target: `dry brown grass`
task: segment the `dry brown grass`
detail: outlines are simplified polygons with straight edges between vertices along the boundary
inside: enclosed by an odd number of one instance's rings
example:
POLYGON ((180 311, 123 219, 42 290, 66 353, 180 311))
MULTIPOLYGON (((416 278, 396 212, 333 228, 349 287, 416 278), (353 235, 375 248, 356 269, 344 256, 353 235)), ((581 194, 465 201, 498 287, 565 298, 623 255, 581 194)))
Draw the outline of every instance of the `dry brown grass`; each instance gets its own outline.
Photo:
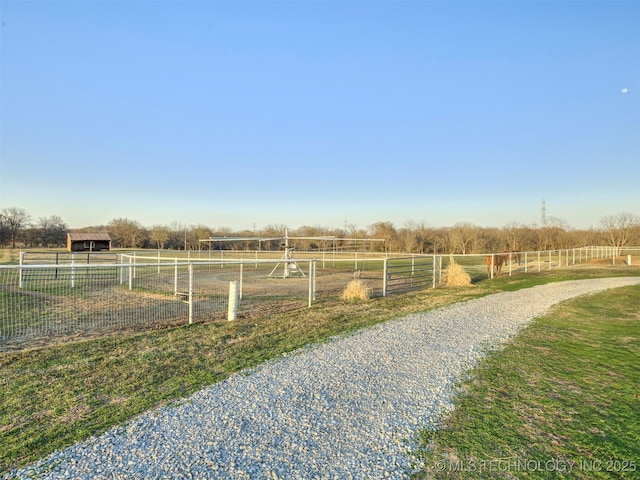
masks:
POLYGON ((348 283, 341 295, 341 299, 345 301, 366 301, 370 299, 372 294, 372 289, 365 281, 359 280, 353 280, 348 283))
POLYGON ((460 287, 464 287, 471 286, 471 278, 469 274, 467 274, 462 266, 458 264, 451 258, 450 264, 446 272, 446 279, 447 277, 446 285, 449 286, 460 287))

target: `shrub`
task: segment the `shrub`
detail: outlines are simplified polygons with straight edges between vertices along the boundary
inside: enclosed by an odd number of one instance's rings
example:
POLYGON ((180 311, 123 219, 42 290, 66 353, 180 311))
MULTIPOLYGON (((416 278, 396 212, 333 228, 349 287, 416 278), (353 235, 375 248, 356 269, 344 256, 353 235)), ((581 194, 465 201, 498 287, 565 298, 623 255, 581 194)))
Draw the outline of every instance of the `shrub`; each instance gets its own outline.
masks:
POLYGON ((372 293, 372 289, 367 283, 360 280, 353 280, 348 283, 343 292, 340 299, 347 301, 366 301, 370 299, 372 293))
POLYGON ((471 279, 462 266, 458 264, 452 258, 446 272, 446 286, 471 286, 471 279))

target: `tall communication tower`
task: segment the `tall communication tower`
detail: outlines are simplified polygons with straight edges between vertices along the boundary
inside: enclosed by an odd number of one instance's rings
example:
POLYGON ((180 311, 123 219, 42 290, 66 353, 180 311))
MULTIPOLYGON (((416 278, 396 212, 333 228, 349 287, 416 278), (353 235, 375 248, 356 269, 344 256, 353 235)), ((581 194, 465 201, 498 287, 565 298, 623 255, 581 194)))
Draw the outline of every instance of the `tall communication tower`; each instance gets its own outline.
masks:
POLYGON ((545 200, 546 199, 542 199, 541 210, 541 223, 544 228, 547 224, 546 202, 545 200))

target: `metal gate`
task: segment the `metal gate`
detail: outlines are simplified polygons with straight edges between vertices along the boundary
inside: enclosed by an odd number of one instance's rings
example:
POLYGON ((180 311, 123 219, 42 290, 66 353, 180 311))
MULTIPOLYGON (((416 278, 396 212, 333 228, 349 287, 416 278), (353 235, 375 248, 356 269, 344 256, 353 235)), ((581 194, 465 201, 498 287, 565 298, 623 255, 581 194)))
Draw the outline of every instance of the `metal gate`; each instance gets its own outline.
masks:
POLYGON ((441 267, 441 261, 439 256, 435 256, 411 255, 412 256, 385 258, 384 268, 383 297, 390 293, 396 293, 409 291, 415 289, 429 288, 430 287, 434 288, 439 282, 441 267))

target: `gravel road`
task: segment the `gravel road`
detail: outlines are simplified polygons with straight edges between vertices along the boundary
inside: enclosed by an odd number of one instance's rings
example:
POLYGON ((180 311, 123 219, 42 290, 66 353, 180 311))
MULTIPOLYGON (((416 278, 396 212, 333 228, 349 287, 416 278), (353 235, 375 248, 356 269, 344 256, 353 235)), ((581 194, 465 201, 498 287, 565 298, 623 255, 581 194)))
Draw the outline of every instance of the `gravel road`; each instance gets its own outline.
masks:
POLYGON ((438 428, 439 422, 451 411, 455 384, 468 369, 474 366, 486 351, 509 339, 534 318, 542 315, 554 304, 573 297, 615 287, 640 283, 640 277, 585 280, 555 283, 513 292, 502 293, 398 319, 289 354, 200 391, 180 403, 150 411, 119 427, 51 455, 28 467, 10 474, 19 478, 69 479, 150 479, 154 478, 243 479, 400 479, 417 466, 411 453, 419 430, 425 427, 438 428))

